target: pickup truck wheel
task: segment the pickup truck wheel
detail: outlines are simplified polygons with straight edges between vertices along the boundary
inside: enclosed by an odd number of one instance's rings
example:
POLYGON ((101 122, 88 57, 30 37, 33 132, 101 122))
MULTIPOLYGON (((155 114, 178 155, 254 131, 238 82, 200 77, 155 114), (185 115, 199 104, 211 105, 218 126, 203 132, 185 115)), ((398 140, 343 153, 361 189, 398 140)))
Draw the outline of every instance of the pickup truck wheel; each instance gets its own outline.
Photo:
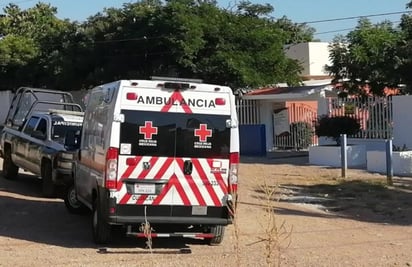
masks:
POLYGON ((52 176, 53 174, 52 167, 50 162, 45 162, 42 169, 42 192, 45 197, 54 197, 56 194, 56 186, 54 185, 52 176))
POLYGON ((78 201, 74 185, 73 183, 72 185, 70 185, 65 188, 63 197, 65 205, 68 211, 73 214, 86 214, 88 211, 87 207, 83 205, 80 201, 78 201))
POLYGON ((13 179, 17 176, 19 168, 13 162, 11 158, 11 154, 9 149, 8 149, 4 151, 6 152, 5 153, 3 161, 3 176, 7 179, 13 179))
POLYGON ((93 206, 92 224, 93 238, 95 243, 98 244, 105 244, 109 242, 111 237, 111 227, 108 223, 104 221, 102 212, 101 207, 101 205, 96 200, 93 206))
POLYGON ((225 226, 221 225, 210 226, 210 233, 214 234, 215 235, 213 238, 209 239, 209 245, 211 245, 213 246, 221 244, 221 243, 223 240, 224 235, 225 231, 225 226))

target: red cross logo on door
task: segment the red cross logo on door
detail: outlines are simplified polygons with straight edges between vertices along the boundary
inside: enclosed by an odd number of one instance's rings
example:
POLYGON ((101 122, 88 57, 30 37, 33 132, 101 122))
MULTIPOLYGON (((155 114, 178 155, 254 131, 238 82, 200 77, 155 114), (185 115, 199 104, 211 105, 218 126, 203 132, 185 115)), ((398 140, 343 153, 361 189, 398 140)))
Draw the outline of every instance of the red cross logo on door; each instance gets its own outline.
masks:
POLYGON ((158 127, 153 127, 153 125, 152 121, 145 121, 145 125, 143 126, 139 126, 139 134, 144 134, 144 139, 152 139, 153 135, 156 135, 158 132, 158 127))
POLYGON ((198 137, 199 137, 199 142, 206 142, 208 137, 212 137, 212 130, 208 129, 207 128, 207 124, 200 124, 199 129, 195 129, 194 131, 194 135, 198 137))

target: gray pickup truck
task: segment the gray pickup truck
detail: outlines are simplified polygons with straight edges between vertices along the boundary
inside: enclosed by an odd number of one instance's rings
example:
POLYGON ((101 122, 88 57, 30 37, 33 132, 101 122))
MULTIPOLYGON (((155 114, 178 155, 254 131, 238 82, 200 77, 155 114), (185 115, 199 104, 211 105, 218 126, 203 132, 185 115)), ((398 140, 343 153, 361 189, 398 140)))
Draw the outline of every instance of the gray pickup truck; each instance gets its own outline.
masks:
POLYGON ((62 188, 66 206, 70 209, 78 209, 73 186, 73 181, 71 173, 74 155, 79 145, 78 138, 83 122, 83 112, 81 106, 73 102, 67 92, 40 89, 26 88, 25 90, 19 91, 15 94, 21 96, 14 99, 0 137, 0 148, 3 159, 3 176, 7 179, 13 179, 17 177, 19 168, 30 172, 41 178, 43 195, 47 197, 54 197, 62 188))

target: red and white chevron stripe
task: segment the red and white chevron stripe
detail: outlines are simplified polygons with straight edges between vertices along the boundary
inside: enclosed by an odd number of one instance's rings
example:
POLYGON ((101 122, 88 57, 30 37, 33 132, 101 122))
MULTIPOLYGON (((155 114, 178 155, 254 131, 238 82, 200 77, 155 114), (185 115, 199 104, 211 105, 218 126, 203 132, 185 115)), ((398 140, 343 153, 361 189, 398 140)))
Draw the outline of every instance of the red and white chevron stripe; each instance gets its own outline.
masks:
POLYGON ((120 176, 117 189, 119 193, 118 204, 158 205, 178 205, 191 206, 195 205, 204 206, 222 206, 223 199, 228 192, 228 184, 227 180, 229 168, 229 160, 221 159, 178 158, 155 157, 141 156, 134 157, 126 156, 119 156, 119 172, 120 176), (169 180, 158 195, 132 195, 127 193, 126 186, 122 181, 129 178, 132 179, 161 180, 169 180), (183 171, 184 161, 191 160, 194 167, 191 175, 185 175, 183 171), (144 169, 144 162, 150 163, 150 169, 144 169), (214 170, 215 165, 219 165, 219 171, 214 170))

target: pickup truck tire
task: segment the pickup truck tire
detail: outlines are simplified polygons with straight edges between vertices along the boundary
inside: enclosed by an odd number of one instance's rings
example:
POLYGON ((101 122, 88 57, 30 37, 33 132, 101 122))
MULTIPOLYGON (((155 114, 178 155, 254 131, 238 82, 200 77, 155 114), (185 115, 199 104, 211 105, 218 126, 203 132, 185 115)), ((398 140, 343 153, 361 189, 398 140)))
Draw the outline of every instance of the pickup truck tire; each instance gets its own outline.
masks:
POLYGON ((214 236, 214 237, 210 239, 209 240, 209 245, 213 246, 220 245, 223 240, 225 231, 225 226, 221 225, 210 226, 210 233, 215 235, 214 236))
POLYGON ((101 206, 96 199, 93 205, 92 226, 93 238, 95 243, 98 244, 106 244, 110 241, 111 237, 111 227, 108 223, 104 221, 102 212, 101 207, 101 206))
POLYGON ((87 207, 80 202, 77 198, 76 192, 75 189, 74 184, 72 184, 64 188, 63 196, 64 202, 66 207, 69 212, 69 213, 76 214, 86 214, 88 211, 87 207))
POLYGON ((13 179, 17 177, 18 171, 19 168, 13 162, 11 156, 11 152, 9 148, 7 150, 6 148, 4 152, 3 167, 3 176, 7 179, 13 179))
POLYGON ((51 164, 49 161, 47 161, 43 164, 42 165, 42 192, 45 197, 54 197, 56 194, 56 187, 53 182, 53 177, 52 179, 53 172, 51 164))

